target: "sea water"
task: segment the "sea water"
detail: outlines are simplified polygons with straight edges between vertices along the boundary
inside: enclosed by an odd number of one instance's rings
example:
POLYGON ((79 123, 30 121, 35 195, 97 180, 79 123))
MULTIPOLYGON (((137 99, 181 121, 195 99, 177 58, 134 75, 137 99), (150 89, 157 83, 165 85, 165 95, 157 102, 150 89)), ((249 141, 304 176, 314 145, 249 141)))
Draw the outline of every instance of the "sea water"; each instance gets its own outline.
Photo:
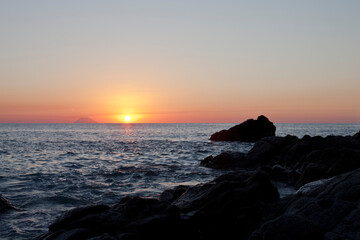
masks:
MULTIPOLYGON (((63 212, 72 208, 92 204, 114 204, 126 195, 157 197, 163 190, 180 185, 193 185, 209 181, 227 171, 221 170, 214 170, 199 166, 200 161, 210 155, 216 155, 223 151, 235 151, 248 152, 252 147, 253 143, 227 142, 213 142, 208 139, 214 132, 234 126, 234 124, 0 124, 0 193, 21 210, 17 211, 9 211, 0 215, 0 239, 29 239, 46 231, 49 224, 63 212)), ((301 136, 353 135, 360 130, 360 124, 276 124, 276 136, 292 135, 301 136)))

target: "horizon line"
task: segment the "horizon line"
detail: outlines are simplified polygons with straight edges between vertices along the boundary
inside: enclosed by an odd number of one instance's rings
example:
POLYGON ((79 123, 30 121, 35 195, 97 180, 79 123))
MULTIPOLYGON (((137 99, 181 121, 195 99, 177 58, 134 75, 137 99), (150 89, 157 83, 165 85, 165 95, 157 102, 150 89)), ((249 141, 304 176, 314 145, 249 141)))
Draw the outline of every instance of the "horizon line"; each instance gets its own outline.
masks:
MULTIPOLYGON (((0 122, 0 124, 122 124, 126 125, 137 124, 240 124, 243 122, 135 122, 131 123, 123 122, 106 122, 86 123, 65 122, 0 122)), ((360 122, 272 122, 275 124, 360 124, 360 122)))

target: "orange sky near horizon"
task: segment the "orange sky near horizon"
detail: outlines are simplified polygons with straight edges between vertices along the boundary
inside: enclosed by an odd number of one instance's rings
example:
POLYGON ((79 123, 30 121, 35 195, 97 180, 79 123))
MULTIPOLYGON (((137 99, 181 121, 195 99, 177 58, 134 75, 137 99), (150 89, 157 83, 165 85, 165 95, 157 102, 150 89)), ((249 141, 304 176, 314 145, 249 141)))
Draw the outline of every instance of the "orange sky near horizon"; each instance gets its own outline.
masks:
POLYGON ((129 114, 132 123, 201 123, 212 122, 236 123, 265 114, 272 122, 325 123, 360 123, 360 49, 358 45, 360 41, 359 14, 360 2, 354 1, 344 4, 334 1, 324 3, 311 1, 292 2, 280 1, 271 4, 267 1, 241 3, 233 2, 222 2, 192 1, 170 2, 153 0, 136 2, 110 1, 101 2, 80 0, 75 2, 18 1, 0 2, 0 29, 2 33, 0 50, 0 123, 70 123, 84 117, 91 118, 100 123, 114 123, 125 122, 124 117, 129 114))
POLYGON ((270 79, 260 80, 251 75, 247 76, 249 83, 234 79, 237 77, 229 76, 230 81, 223 83, 217 80, 221 78, 221 74, 214 74, 210 77, 199 72, 194 72, 190 75, 183 75, 178 76, 178 72, 171 73, 151 70, 151 64, 145 68, 138 67, 143 74, 132 74, 137 70, 130 68, 129 72, 119 71, 115 68, 104 72, 92 72, 80 75, 69 76, 67 81, 56 81, 52 83, 31 81, 31 86, 24 86, 5 84, 7 91, 0 96, 0 122, 27 122, 71 123, 82 117, 89 117, 100 123, 113 123, 124 122, 124 115, 130 115, 133 123, 168 123, 203 122, 225 122, 232 123, 241 122, 250 118, 255 118, 259 115, 266 115, 271 121, 278 122, 360 122, 360 98, 358 92, 360 88, 360 83, 355 81, 351 87, 328 83, 325 87, 322 82, 316 83, 309 86, 305 83, 289 83, 285 81, 275 82, 270 79))
POLYGON ((61 105, 56 104, 56 99, 52 101, 40 100, 34 103, 24 104, 20 101, 16 104, 0 104, 0 108, 2 113, 1 122, 16 123, 71 123, 82 117, 88 117, 100 123, 118 123, 125 122, 124 117, 129 114, 132 123, 192 123, 220 122, 236 123, 262 115, 267 116, 271 121, 280 123, 293 122, 317 122, 321 123, 328 122, 353 123, 359 122, 360 116, 355 107, 352 107, 352 103, 357 101, 355 94, 348 94, 344 103, 338 102, 337 98, 329 96, 333 93, 326 93, 322 96, 316 95, 271 96, 260 98, 245 96, 230 100, 221 100, 223 93, 219 92, 208 98, 198 98, 189 95, 185 97, 172 95, 159 97, 155 94, 133 94, 113 96, 107 94, 95 96, 87 101, 71 102, 70 106, 66 102, 61 105), (344 105, 351 106, 344 109, 344 105))

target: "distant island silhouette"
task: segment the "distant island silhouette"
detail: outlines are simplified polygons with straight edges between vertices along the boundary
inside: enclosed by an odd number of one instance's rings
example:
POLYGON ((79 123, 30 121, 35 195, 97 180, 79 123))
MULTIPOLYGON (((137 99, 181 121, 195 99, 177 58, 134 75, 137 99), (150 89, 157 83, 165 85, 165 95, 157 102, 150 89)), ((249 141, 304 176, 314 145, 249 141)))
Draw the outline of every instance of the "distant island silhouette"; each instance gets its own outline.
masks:
POLYGON ((80 118, 73 123, 98 123, 96 121, 90 118, 84 117, 86 118, 80 118))

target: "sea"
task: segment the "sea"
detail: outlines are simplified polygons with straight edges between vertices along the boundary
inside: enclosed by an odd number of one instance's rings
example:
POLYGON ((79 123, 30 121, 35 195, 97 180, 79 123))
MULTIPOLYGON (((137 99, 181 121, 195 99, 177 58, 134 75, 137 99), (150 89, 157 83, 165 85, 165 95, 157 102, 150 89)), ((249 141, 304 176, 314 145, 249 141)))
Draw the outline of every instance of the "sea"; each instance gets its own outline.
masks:
MULTIPOLYGON (((194 185, 210 181, 228 171, 208 169, 199 165, 200 161, 210 155, 216 155, 224 151, 235 151, 248 152, 254 143, 228 142, 215 142, 208 140, 211 134, 220 130, 230 128, 236 124, 189 123, 187 124, 0 124, 0 194, 20 210, 0 213, 0 239, 30 239, 47 231, 48 225, 63 213, 73 208, 93 204, 115 204, 124 196, 158 197, 162 191, 180 185, 194 185)), ((276 136, 294 135, 300 137, 304 136, 353 135, 360 130, 360 124, 293 124, 277 123, 276 136)))

